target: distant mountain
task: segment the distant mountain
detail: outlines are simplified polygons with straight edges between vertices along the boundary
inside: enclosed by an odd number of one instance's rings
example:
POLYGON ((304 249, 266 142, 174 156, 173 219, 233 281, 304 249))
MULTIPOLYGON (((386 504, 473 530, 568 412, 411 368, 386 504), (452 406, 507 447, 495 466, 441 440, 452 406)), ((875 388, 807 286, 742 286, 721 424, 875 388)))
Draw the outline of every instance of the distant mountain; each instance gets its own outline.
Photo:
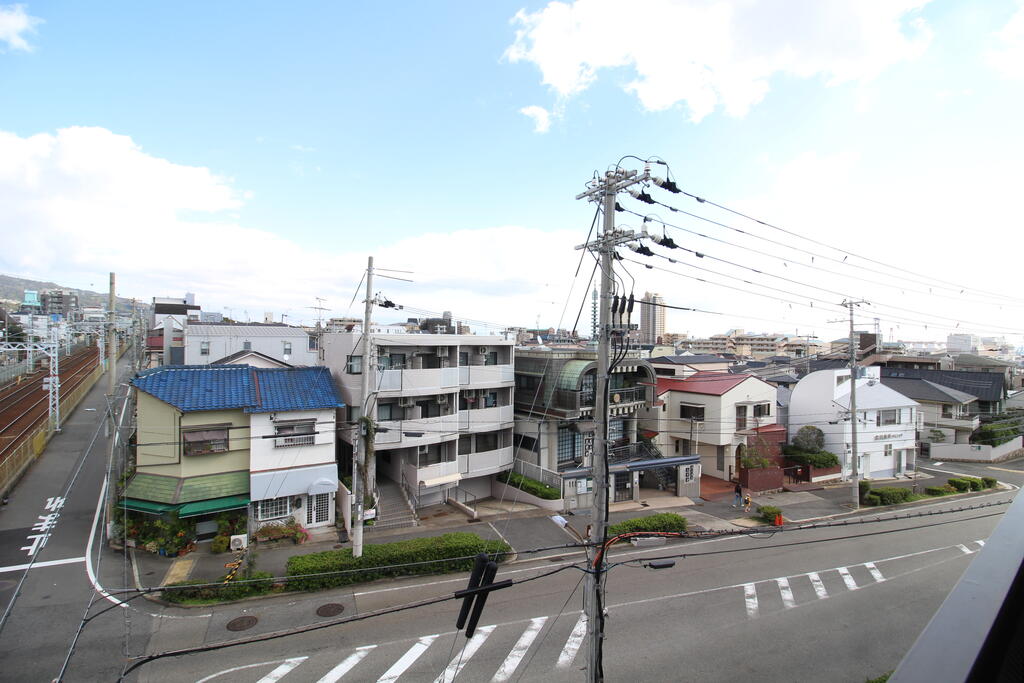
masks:
MULTIPOLYGON (((80 307, 97 306, 106 307, 109 294, 63 286, 53 282, 31 280, 0 274, 0 300, 5 300, 19 304, 23 301, 25 290, 34 290, 40 292, 53 289, 58 289, 72 292, 78 295, 80 307)), ((130 310, 131 300, 123 297, 117 297, 117 309, 130 310)))

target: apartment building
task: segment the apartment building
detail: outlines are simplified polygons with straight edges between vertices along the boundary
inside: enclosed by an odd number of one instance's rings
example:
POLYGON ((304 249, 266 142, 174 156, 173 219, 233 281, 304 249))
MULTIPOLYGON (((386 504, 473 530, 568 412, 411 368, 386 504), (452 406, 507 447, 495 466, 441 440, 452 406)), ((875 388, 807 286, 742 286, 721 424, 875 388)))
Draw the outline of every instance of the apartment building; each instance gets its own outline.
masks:
MULTIPOLYGON (((492 475, 512 467, 513 387, 513 340, 498 336, 419 333, 369 334, 369 358, 364 358, 362 334, 355 331, 325 333, 322 338, 323 363, 331 370, 346 402, 352 407, 346 419, 353 421, 360 417, 362 378, 366 372, 370 393, 365 406, 375 425, 373 470, 378 488, 395 490, 396 485, 414 510, 453 499, 471 506, 478 500, 490 496, 492 475)), ((356 435, 352 429, 342 431, 342 457, 351 463, 356 435)))
POLYGON ((661 344, 665 333, 665 316, 664 299, 657 293, 646 292, 640 302, 640 320, 639 331, 641 344, 661 344))
POLYGON ((199 365, 211 364, 241 351, 253 351, 294 366, 310 366, 318 364, 317 338, 302 328, 278 323, 248 323, 220 324, 189 322, 184 329, 184 364, 199 365))

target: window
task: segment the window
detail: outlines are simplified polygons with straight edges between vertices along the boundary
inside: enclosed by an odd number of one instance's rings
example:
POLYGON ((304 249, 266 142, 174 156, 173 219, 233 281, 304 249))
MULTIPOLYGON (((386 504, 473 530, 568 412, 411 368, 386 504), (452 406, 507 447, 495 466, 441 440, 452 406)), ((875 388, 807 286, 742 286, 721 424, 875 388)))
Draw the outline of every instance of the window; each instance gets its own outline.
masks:
POLYGON ((680 418, 685 419, 690 419, 696 421, 704 421, 704 406, 697 406, 684 404, 680 404, 680 418))
POLYGON ((476 435, 476 452, 483 452, 496 450, 498 447, 498 433, 494 432, 489 433, 479 434, 476 435))
POLYGON ((888 410, 879 410, 877 414, 877 420, 876 425, 879 426, 895 425, 900 423, 900 413, 899 409, 892 409, 888 410))
POLYGON ((346 368, 346 374, 362 374, 362 355, 351 355, 347 357, 346 368))
POLYGON ((884 449, 884 455, 887 457, 891 457, 893 454, 893 444, 889 443, 891 444, 885 444, 884 449))
POLYGON ((289 515, 291 511, 291 501, 290 497, 286 496, 273 499, 261 500, 256 503, 257 511, 257 520, 264 521, 281 518, 289 515))
POLYGON ((471 436, 460 436, 458 440, 458 455, 466 455, 472 452, 471 436))
POLYGON ((308 421, 301 421, 279 422, 275 425, 275 447, 285 447, 314 444, 315 440, 315 421, 310 420, 308 421))
POLYGON ((455 460, 455 451, 450 449, 444 444, 435 444, 429 446, 426 453, 418 453, 418 466, 420 468, 445 462, 450 462, 455 460))
POLYGON ((377 405, 377 419, 381 421, 390 421, 395 419, 394 415, 395 413, 396 405, 392 403, 383 403, 377 405))
POLYGON ((747 427, 747 406, 743 405, 738 405, 736 408, 736 430, 745 430, 747 427))
POLYGON ((516 434, 514 437, 514 445, 515 447, 534 452, 538 452, 538 442, 536 438, 522 434, 516 434))
POLYGON ((608 440, 612 442, 623 440, 625 438, 624 421, 620 419, 610 419, 607 426, 608 432, 608 440))
POLYGON ((469 366, 469 353, 465 351, 460 351, 458 354, 458 366, 469 366))
POLYGON ((187 456, 205 455, 229 451, 229 434, 228 425, 217 425, 208 427, 183 431, 182 438, 184 445, 183 453, 187 456))
POLYGON ((243 344, 243 350, 246 351, 251 351, 252 349, 252 345, 251 341, 244 341, 243 344))
POLYGON ((578 446, 576 438, 576 433, 566 427, 558 428, 557 437, 557 464, 560 469, 563 469, 573 465, 577 454, 577 450, 578 446))
POLYGON ((941 417, 947 419, 953 419, 953 406, 949 404, 941 404, 941 417))
POLYGON ((392 353, 388 355, 389 363, 389 367, 392 369, 405 369, 406 359, 406 354, 402 353, 392 353))
POLYGON ((288 355, 292 354, 292 343, 289 341, 283 341, 283 354, 288 355))
POLYGON ((754 406, 754 418, 767 417, 771 415, 770 409, 772 404, 768 403, 765 403, 763 404, 758 404, 754 406))
POLYGON ((317 341, 317 337, 309 334, 307 342, 307 347, 309 351, 313 351, 317 350, 318 346, 317 341))
POLYGON ((485 393, 484 400, 484 408, 491 408, 497 406, 497 392, 493 391, 485 393))
POLYGON ((308 497, 306 509, 306 525, 329 522, 330 518, 330 493, 316 494, 308 497))
POLYGON ((210 355, 210 341, 201 341, 200 344, 200 356, 206 356, 210 355))
POLYGON ((489 351, 485 356, 485 365, 498 365, 498 351, 489 351))
POLYGON ((721 445, 716 447, 716 468, 718 471, 725 472, 725 446, 721 445))

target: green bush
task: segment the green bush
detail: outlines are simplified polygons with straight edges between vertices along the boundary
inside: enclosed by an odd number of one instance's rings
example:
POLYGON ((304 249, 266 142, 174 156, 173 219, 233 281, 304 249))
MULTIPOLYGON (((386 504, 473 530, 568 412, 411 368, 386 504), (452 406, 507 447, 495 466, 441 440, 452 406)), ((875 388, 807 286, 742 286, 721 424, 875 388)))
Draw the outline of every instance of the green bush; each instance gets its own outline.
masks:
POLYGON ((947 487, 930 486, 924 489, 926 495, 933 496, 942 496, 948 493, 947 487))
POLYGON ((969 491, 971 487, 969 482, 965 479, 961 478, 948 478, 948 484, 953 487, 959 492, 964 492, 969 491))
POLYGON ((822 451, 824 447, 824 435, 821 429, 811 425, 806 425, 798 430, 796 434, 793 438, 793 444, 802 451, 810 453, 822 451))
POLYGON ((783 451, 789 461, 795 464, 819 468, 837 467, 840 463, 838 457, 834 454, 827 451, 813 452, 806 452, 792 446, 783 447, 783 451))
POLYGON ((872 493, 877 495, 882 505, 895 505, 906 502, 910 499, 912 492, 910 488, 896 487, 880 487, 872 490, 872 493))
POLYGON ((230 547, 230 537, 222 534, 214 537, 211 543, 211 553, 222 553, 228 551, 230 547))
POLYGON ((455 532, 436 537, 420 538, 391 543, 365 545, 361 558, 354 558, 349 548, 293 556, 287 560, 288 588, 296 590, 314 590, 369 581, 386 577, 467 571, 472 568, 475 556, 480 553, 496 554, 510 552, 510 547, 502 541, 482 539, 475 534, 467 532, 455 532), (368 571, 349 571, 366 568, 368 571))
POLYGON ((628 519, 608 527, 607 535, 611 537, 626 533, 647 531, 652 532, 685 532, 687 528, 687 519, 675 513, 659 513, 643 517, 628 519))
MULTIPOLYGON (((180 588, 163 591, 162 596, 165 601, 178 604, 185 603, 194 603, 230 601, 267 593, 273 588, 272 574, 268 572, 252 572, 246 577, 223 583, 224 577, 220 577, 217 581, 217 585, 209 585, 193 588, 180 588)), ((214 583, 201 579, 171 583, 170 587, 183 586, 194 586, 214 583)))
POLYGON ((863 502, 867 494, 871 489, 871 481, 862 479, 858 481, 859 493, 859 499, 863 502))
POLYGON ((559 490, 543 483, 511 471, 504 471, 497 476, 498 481, 502 482, 542 499, 549 500, 556 500, 562 497, 559 490))
POLYGON ((983 489, 984 485, 981 479, 973 477, 961 477, 966 480, 969 484, 971 491, 979 491, 983 489))
POLYGON ((998 485, 997 479, 992 477, 985 476, 981 478, 985 488, 994 488, 998 485))
POLYGON ((759 505, 757 509, 759 515, 762 520, 769 524, 774 524, 776 517, 781 514, 782 511, 778 507, 766 505, 759 505))
POLYGON ((864 497, 863 504, 867 506, 878 506, 882 504, 882 500, 880 496, 876 491, 872 490, 867 493, 864 497))

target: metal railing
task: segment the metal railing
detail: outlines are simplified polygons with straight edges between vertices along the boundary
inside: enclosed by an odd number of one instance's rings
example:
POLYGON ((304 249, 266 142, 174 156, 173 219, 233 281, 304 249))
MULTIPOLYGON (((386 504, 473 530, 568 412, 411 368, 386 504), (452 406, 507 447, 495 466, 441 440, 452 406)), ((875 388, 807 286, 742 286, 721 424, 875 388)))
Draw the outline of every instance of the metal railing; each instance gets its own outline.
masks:
POLYGON ((457 486, 455 486, 448 489, 447 497, 465 505, 474 511, 474 516, 475 514, 478 497, 467 490, 457 486))
POLYGON ((401 478, 400 485, 406 496, 410 505, 414 511, 420 508, 417 492, 417 490, 412 487, 408 481, 404 469, 401 473, 401 478))
POLYGON ((16 363, 11 364, 0 367, 0 384, 3 384, 19 376, 27 373, 29 369, 27 361, 21 361, 16 363))
POLYGON ((540 482, 555 488, 560 491, 562 490, 562 476, 558 473, 520 459, 515 459, 513 462, 513 471, 518 474, 540 482))

